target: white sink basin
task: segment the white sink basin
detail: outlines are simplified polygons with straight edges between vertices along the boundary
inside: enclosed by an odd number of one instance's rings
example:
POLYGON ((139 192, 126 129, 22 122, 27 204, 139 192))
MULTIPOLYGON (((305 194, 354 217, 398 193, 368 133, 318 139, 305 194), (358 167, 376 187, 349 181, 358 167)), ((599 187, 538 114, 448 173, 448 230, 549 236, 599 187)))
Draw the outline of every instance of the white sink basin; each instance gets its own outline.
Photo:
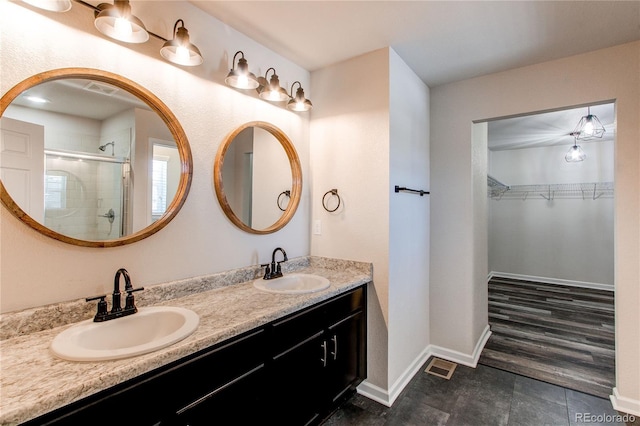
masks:
POLYGON ((260 290, 273 293, 297 294, 317 292, 327 289, 330 285, 329 280, 325 277, 309 274, 295 273, 297 274, 288 274, 281 277, 268 280, 258 279, 254 281, 254 287, 260 290))
POLYGON ((131 357, 151 352, 171 345, 185 338, 194 332, 199 323, 199 316, 194 312, 185 308, 160 306, 139 308, 137 313, 120 318, 103 322, 83 321, 59 333, 53 340, 50 347, 55 356, 66 360, 75 361, 103 361, 131 357))

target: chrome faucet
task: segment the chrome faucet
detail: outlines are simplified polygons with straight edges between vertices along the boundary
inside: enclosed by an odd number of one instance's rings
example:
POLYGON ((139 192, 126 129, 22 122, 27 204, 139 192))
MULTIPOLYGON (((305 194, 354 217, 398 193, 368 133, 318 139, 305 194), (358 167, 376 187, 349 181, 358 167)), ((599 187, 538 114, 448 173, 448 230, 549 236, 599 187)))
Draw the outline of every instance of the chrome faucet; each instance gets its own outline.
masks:
POLYGON ((144 287, 133 288, 128 271, 123 268, 119 268, 116 273, 114 280, 114 288, 112 296, 112 309, 108 313, 107 308, 106 295, 85 298, 87 302, 95 300, 99 300, 97 307, 97 312, 94 318, 94 322, 102 322, 136 313, 137 309, 135 303, 133 292, 144 290, 144 287), (124 290, 127 294, 125 301, 125 308, 121 307, 120 279, 124 275, 125 283, 125 288, 124 290))
POLYGON ((283 248, 279 247, 273 250, 272 256, 272 260, 270 264, 264 264, 260 266, 266 267, 265 272, 263 279, 267 280, 270 279, 281 277, 283 276, 281 269, 281 263, 288 261, 287 255, 283 248), (283 260, 278 262, 275 261, 275 256, 279 250, 283 256, 283 260))

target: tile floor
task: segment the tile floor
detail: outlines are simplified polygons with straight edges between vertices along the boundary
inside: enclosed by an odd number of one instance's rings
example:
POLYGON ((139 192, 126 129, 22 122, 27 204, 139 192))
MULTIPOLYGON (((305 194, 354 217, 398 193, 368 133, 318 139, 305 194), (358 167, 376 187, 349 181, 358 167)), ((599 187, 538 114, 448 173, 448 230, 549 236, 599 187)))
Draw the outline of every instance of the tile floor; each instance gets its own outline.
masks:
POLYGON ((429 360, 413 378, 390 409, 360 395, 355 395, 325 422, 324 426, 339 425, 431 426, 440 425, 459 426, 466 425, 479 426, 510 425, 526 426, 557 425, 627 425, 640 426, 640 418, 625 423, 624 419, 615 419, 625 413, 618 413, 613 409, 609 400, 593 396, 479 364, 475 369, 458 365, 451 379, 447 380, 424 372, 429 360))

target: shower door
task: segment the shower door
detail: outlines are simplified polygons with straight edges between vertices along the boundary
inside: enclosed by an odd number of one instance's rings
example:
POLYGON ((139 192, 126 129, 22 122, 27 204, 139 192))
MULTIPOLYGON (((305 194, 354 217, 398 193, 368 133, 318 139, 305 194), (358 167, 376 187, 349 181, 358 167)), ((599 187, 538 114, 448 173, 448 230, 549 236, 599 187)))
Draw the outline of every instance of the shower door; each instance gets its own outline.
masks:
POLYGON ((105 158, 76 153, 46 151, 45 170, 45 225, 57 232, 75 238, 86 240, 107 240, 121 237, 125 224, 123 220, 125 207, 125 184, 128 184, 128 161, 111 157, 105 158))

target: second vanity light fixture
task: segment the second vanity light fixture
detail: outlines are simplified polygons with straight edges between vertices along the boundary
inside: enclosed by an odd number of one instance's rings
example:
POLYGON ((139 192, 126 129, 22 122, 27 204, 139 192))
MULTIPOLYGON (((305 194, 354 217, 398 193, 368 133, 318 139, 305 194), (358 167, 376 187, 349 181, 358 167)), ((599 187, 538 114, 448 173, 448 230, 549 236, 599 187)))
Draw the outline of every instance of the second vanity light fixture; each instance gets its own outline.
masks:
POLYGON ((264 77, 257 77, 249 71, 247 62, 242 51, 238 51, 234 56, 231 70, 225 79, 225 83, 230 86, 239 89, 255 89, 258 93, 260 98, 272 102, 283 102, 288 101, 286 107, 291 110, 299 112, 308 111, 313 107, 311 101, 305 98, 303 89, 299 81, 294 82, 289 93, 280 85, 279 77, 273 67, 267 69, 264 77), (295 97, 293 94, 293 88, 297 83, 298 87, 295 97), (271 77, 267 80, 268 74, 272 71, 271 77), (236 58, 241 55, 237 62, 236 68, 236 58))

